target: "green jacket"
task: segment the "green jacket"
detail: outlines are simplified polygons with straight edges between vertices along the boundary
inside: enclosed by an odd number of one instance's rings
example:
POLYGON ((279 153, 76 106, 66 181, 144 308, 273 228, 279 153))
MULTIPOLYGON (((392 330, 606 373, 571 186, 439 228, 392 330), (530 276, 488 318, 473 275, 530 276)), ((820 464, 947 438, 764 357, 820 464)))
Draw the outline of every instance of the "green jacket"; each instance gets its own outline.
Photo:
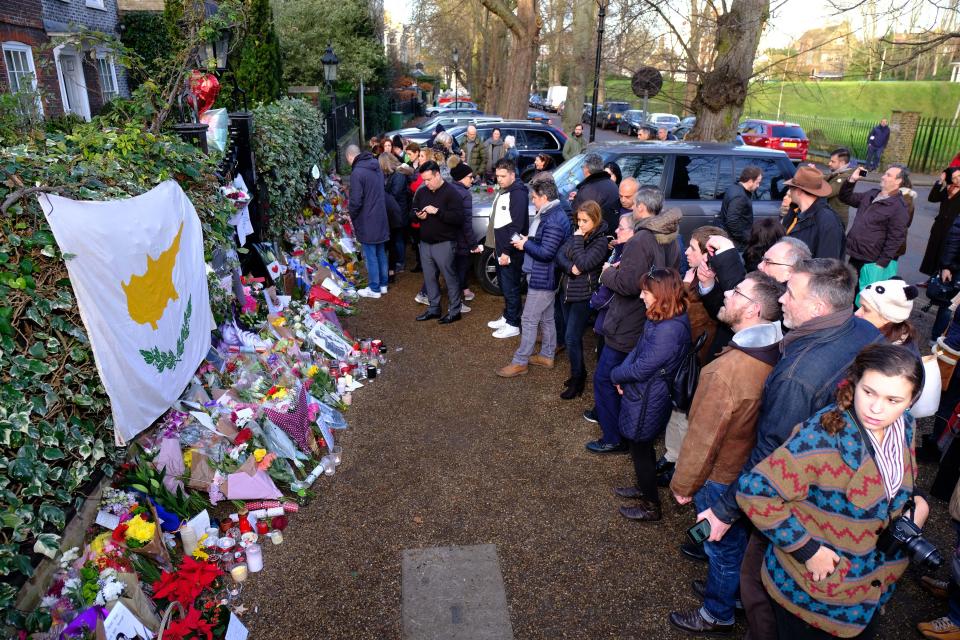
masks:
POLYGON ((836 172, 830 173, 825 179, 830 184, 832 191, 831 195, 827 197, 827 203, 838 215, 846 231, 849 215, 849 206, 839 200, 839 191, 844 182, 846 182, 853 173, 854 168, 848 166, 836 172))
POLYGON ((582 134, 579 138, 571 134, 567 139, 562 152, 564 160, 568 160, 573 157, 582 153, 586 145, 582 134))
POLYGON ((464 154, 465 161, 474 171, 475 175, 481 175, 486 169, 488 157, 486 146, 479 136, 472 143, 465 139, 461 147, 464 154))

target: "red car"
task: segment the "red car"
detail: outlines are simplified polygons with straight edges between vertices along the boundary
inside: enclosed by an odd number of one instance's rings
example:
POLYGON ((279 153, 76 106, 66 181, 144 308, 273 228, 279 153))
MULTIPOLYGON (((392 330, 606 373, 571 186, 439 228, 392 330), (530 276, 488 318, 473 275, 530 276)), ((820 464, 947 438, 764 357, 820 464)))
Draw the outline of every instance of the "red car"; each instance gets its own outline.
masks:
POLYGON ((804 131, 799 125, 785 122, 765 120, 746 120, 739 125, 738 133, 746 145, 755 146, 784 151, 792 161, 799 163, 806 161, 809 145, 809 141, 804 131))

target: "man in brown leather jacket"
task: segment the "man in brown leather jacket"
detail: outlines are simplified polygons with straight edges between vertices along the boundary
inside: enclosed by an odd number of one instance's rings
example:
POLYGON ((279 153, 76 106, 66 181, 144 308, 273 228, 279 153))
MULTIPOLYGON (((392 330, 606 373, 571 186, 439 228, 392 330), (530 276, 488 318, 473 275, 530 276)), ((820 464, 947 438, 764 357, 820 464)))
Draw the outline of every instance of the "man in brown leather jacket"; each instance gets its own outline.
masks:
MULTIPOLYGON (((698 514, 709 508, 731 483, 736 481, 755 444, 757 423, 765 380, 779 358, 781 308, 778 300, 785 290, 785 286, 762 272, 751 272, 734 288, 725 292, 725 301, 717 318, 736 331, 730 345, 713 361, 702 369, 689 417, 689 427, 683 442, 670 487, 679 503, 684 504, 694 501, 698 514)), ((670 623, 688 632, 728 632, 733 629, 735 600, 739 585, 739 569, 747 543, 749 530, 746 523, 738 520, 719 541, 703 543, 709 565, 707 581, 695 581, 693 589, 705 599, 702 608, 669 614, 670 623)))

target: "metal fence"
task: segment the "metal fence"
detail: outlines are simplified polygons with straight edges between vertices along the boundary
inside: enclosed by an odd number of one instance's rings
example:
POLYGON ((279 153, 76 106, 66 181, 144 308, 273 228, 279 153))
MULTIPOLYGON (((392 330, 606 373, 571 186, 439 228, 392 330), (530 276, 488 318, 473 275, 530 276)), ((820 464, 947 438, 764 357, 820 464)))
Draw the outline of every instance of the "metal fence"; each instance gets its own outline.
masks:
POLYGON ((326 114, 326 122, 327 134, 325 137, 325 147, 327 151, 333 151, 336 145, 336 140, 334 134, 335 131, 338 136, 343 136, 356 126, 357 118, 357 111, 356 106, 352 101, 344 104, 337 106, 332 114, 328 111, 326 114))
POLYGON ((923 172, 938 173, 949 164, 952 159, 960 150, 960 124, 949 119, 933 118, 921 118, 911 153, 908 165, 914 172, 923 172))

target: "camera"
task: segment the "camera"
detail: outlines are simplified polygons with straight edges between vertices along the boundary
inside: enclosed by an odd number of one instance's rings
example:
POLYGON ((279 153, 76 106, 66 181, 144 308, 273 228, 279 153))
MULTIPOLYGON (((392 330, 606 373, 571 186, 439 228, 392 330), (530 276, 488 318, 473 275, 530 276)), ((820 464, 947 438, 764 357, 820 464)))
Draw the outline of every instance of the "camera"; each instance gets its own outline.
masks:
POLYGON ((861 166, 858 170, 858 172, 860 177, 864 177, 866 176, 868 172, 866 168, 862 167, 861 166))
POLYGON ((909 559, 923 568, 932 570, 940 567, 943 562, 942 556, 934 545, 923 537, 921 528, 908 516, 902 515, 891 523, 878 539, 877 548, 885 554, 890 555, 902 549, 909 559))

